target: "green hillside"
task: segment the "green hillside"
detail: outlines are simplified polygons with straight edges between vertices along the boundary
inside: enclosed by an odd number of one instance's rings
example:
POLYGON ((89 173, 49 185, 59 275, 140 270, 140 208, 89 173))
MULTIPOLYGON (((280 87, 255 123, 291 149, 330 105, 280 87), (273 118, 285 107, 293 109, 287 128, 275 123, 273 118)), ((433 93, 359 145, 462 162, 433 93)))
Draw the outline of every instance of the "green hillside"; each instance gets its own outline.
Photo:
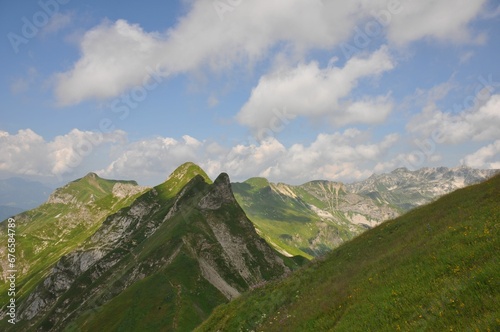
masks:
POLYGON ((232 186, 236 199, 262 236, 274 247, 285 254, 302 256, 310 259, 322 255, 362 232, 365 228, 349 223, 344 214, 329 204, 330 196, 318 198, 309 192, 321 185, 310 184, 302 186, 293 186, 269 183, 265 178, 252 178, 242 183, 233 183, 232 186), (328 211, 328 218, 323 217, 311 209, 311 205, 328 211))
MULTIPOLYGON (((73 250, 98 229, 107 216, 130 204, 145 188, 137 186, 136 181, 120 181, 103 179, 90 172, 87 176, 69 183, 65 186, 57 189, 50 197, 48 202, 36 208, 16 216, 16 241, 17 295, 23 297, 45 276, 52 265, 65 254, 73 250)), ((7 261, 5 248, 7 248, 6 223, 0 223, 0 230, 1 245, 0 254, 1 263, 0 268, 3 278, 7 261)), ((1 283, 0 288, 0 303, 6 303, 8 283, 1 283)))
MULTIPOLYGON (((221 174, 213 183, 198 166, 188 163, 179 167, 166 181, 141 195, 130 205, 107 217, 100 227, 82 245, 59 259, 45 279, 41 280, 29 295, 19 301, 18 321, 14 330, 87 331, 151 331, 166 330, 191 331, 211 314, 213 308, 264 282, 282 277, 302 261, 280 256, 260 237, 235 200, 226 174, 221 174)), ((0 328, 13 328, 3 322, 0 328)))
POLYGON ((499 257, 500 215, 500 175, 484 183, 458 190, 428 205, 415 209, 401 217, 388 221, 334 250, 323 259, 312 262, 283 281, 272 283, 248 293, 228 304, 218 307, 212 315, 197 331, 429 331, 500 331, 500 261, 499 257))

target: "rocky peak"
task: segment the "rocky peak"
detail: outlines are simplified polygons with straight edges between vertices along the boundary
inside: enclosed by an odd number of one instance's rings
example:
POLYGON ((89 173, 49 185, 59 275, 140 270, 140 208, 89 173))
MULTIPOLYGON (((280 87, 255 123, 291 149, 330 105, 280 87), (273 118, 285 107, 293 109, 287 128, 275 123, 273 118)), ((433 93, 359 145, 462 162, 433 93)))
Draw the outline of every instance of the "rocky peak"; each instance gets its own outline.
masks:
POLYGON ((221 173, 217 178, 213 184, 212 189, 200 200, 199 204, 199 208, 212 210, 219 209, 223 204, 230 203, 235 203, 236 201, 233 194, 229 177, 226 173, 221 173))
POLYGON ((230 186, 230 179, 228 174, 226 173, 221 173, 216 179, 214 182, 214 185, 218 186, 222 185, 223 186, 230 186))
POLYGON ((393 174, 404 174, 409 172, 408 168, 404 167, 401 167, 396 169, 391 172, 393 174))
MULTIPOLYGON (((131 305, 132 309, 126 308, 127 314, 133 312, 145 302, 153 302, 155 308, 163 306, 166 298, 171 298, 166 314, 175 316, 177 312, 192 312, 192 318, 200 322, 215 306, 235 297, 252 287, 280 277, 289 272, 284 260, 259 236, 233 196, 229 176, 222 172, 213 183, 208 183, 203 175, 196 174, 185 184, 198 166, 188 165, 170 180, 141 195, 128 207, 108 216, 99 229, 76 249, 61 257, 44 279, 40 282, 26 300, 20 302, 19 313, 23 326, 40 324, 45 329, 60 330, 86 311, 102 305, 116 306, 120 300, 117 295, 130 292, 129 287, 161 288, 152 295, 144 292, 137 303, 131 305), (158 280, 161 273, 161 280, 168 280, 168 284, 159 285, 153 280, 158 280), (201 300, 188 295, 196 292, 201 300), (208 310, 198 302, 210 304, 208 310), (172 191, 166 190, 170 184, 172 191)), ((115 184, 112 190, 116 193, 128 190, 131 186, 115 184)), ((124 317, 106 317, 106 320, 120 320, 124 317)), ((169 328, 176 331, 177 323, 173 322, 169 328)), ((163 319, 166 311, 162 311, 158 319, 163 319)), ((99 313, 89 319, 95 320, 99 313)))
POLYGON ((86 179, 96 179, 100 178, 97 174, 93 172, 89 172, 88 174, 83 177, 86 179))

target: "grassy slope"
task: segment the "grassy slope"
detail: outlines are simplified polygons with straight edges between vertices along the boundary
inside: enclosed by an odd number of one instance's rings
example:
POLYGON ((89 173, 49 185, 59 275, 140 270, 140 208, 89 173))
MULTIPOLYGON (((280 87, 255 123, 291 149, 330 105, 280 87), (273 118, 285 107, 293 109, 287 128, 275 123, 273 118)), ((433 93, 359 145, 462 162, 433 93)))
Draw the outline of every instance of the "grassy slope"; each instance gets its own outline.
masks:
MULTIPOLYGON (((83 211, 79 206, 59 203, 53 204, 44 204, 39 207, 22 214, 16 218, 16 254, 18 271, 17 282, 18 296, 25 297, 43 277, 54 263, 65 254, 73 250, 82 243, 97 230, 107 215, 131 204, 138 195, 122 199, 115 197, 111 194, 113 186, 118 182, 136 184, 132 181, 126 181, 106 180, 90 174, 85 177, 74 181, 62 188, 56 189, 59 194, 69 194, 75 197, 79 203, 88 202, 93 197, 94 205, 86 210, 83 216, 79 214, 83 211)), ((7 295, 5 290, 8 284, 1 284, 0 289, 0 303, 6 303, 7 295)), ((1 224, 0 234, 6 233, 5 222, 1 224)), ((5 235, 1 239, 8 239, 5 235)))
MULTIPOLYGON (((155 331, 164 330, 191 331, 205 320, 216 306, 227 302, 226 298, 212 285, 201 276, 196 249, 203 243, 202 247, 209 244, 214 255, 222 257, 222 253, 217 241, 204 218, 196 208, 197 202, 209 189, 209 185, 199 177, 189 184, 194 187, 187 192, 187 201, 183 203, 180 213, 164 224, 146 241, 133 250, 133 256, 139 261, 153 261, 162 257, 171 257, 178 247, 180 251, 172 262, 156 271, 149 272, 147 277, 128 288, 104 305, 87 311, 66 328, 66 331, 155 331)), ((238 206, 228 206, 218 213, 217 219, 222 223, 227 223, 235 234, 248 234, 248 231, 235 221, 241 219, 243 212, 238 206)), ((259 253, 249 240, 246 245, 254 252, 254 256, 264 275, 266 264, 264 258, 259 261, 259 253)), ((234 271, 228 270, 224 273, 226 280, 233 278, 235 283, 241 283, 241 291, 248 288, 244 280, 234 277, 234 271)), ((127 267, 112 270, 114 274, 125 274, 136 262, 130 260, 127 267)), ((160 203, 169 208, 174 200, 164 195, 160 195, 160 203)), ((155 188, 160 192, 167 193, 171 187, 163 185, 155 188)), ((294 268, 298 267, 293 260, 284 258, 294 268)), ((267 278, 272 279, 277 271, 269 271, 267 278)), ((164 211, 160 211, 158 217, 163 218, 164 211)), ((113 287, 112 283, 108 283, 104 288, 113 287)), ((154 219, 158 216, 150 216, 154 219)))
POLYGON ((500 217, 500 175, 484 183, 459 190, 431 204, 416 209, 397 219, 388 221, 334 250, 323 260, 314 262, 308 267, 298 271, 284 281, 271 284, 249 293, 230 303, 217 308, 211 318, 200 327, 198 331, 236 331, 240 330, 277 331, 361 331, 470 330, 491 331, 500 329, 500 286, 498 277, 500 273, 499 248, 500 217))
MULTIPOLYGON (((262 178, 252 178, 242 183, 233 183, 232 187, 235 197, 259 232, 268 242, 276 247, 282 248, 292 255, 301 255, 310 259, 312 256, 294 245, 286 242, 286 235, 300 234, 307 239, 314 236, 316 229, 313 230, 308 223, 318 220, 317 216, 313 215, 303 206, 298 205, 292 200, 288 198, 281 198, 272 192, 266 179, 262 178)), ((302 247, 307 247, 307 240, 301 242, 302 247)))
MULTIPOLYGON (((208 317, 214 307, 228 300, 214 287, 201 277, 197 262, 190 252, 183 247, 169 266, 163 267, 157 271, 146 272, 148 276, 125 290, 106 304, 87 311, 65 329, 69 331, 94 331, 98 330, 113 331, 147 331, 160 330, 164 328, 174 328, 180 331, 190 331, 208 317)), ((207 236, 207 229, 195 211, 186 211, 185 213, 175 217, 162 225, 148 240, 142 243, 113 270, 113 275, 122 275, 130 272, 135 264, 142 261, 154 261, 163 257, 171 257, 176 250, 182 245, 181 237, 188 232, 207 236)), ((167 182, 155 188, 160 194, 157 202, 166 208, 149 218, 155 219, 159 218, 163 219, 165 214, 172 205, 175 195, 182 187, 174 190, 178 183, 170 178, 167 182)), ((111 288, 117 280, 111 279, 105 280, 106 284, 102 289, 111 288)), ((207 185, 200 180, 195 191, 203 192, 207 185)), ((145 196, 141 200, 149 198, 145 196)), ((187 179, 192 175, 187 175, 187 179)))
MULTIPOLYGON (((211 314, 213 308, 228 301, 217 289, 202 277, 198 262, 198 250, 208 250, 216 257, 222 257, 222 248, 217 244, 217 240, 197 206, 197 202, 210 190, 212 182, 200 168, 192 164, 187 164, 182 166, 165 182, 138 198, 132 206, 144 203, 161 206, 161 210, 156 210, 145 218, 151 222, 163 220, 176 200, 176 195, 183 190, 185 196, 175 204, 182 206, 177 214, 162 224, 154 234, 144 240, 144 232, 140 229, 134 233, 130 241, 139 244, 126 253, 115 266, 100 277, 98 282, 91 284, 88 277, 92 268, 80 276, 70 290, 59 299, 59 303, 69 301, 83 291, 88 294, 93 294, 85 303, 77 302, 71 304, 71 310, 81 307, 82 312, 76 312, 68 321, 65 331, 153 331, 164 330, 191 331, 211 314), (146 277, 122 291, 123 281, 138 265, 146 277), (109 302, 102 304, 104 298, 112 298, 109 302), (171 263, 165 263, 171 258, 171 263)), ((236 221, 244 217, 243 211, 236 205, 230 204, 223 209, 213 212, 213 217, 229 226, 232 233, 255 239, 256 235, 247 229, 252 226, 250 222, 245 223, 244 227, 236 221)), ((255 263, 265 279, 273 279, 279 271, 269 268, 262 254, 252 241, 246 241, 255 263)), ((241 292, 249 288, 246 282, 231 269, 222 269, 224 277, 242 287, 237 287, 241 292)), ((50 328, 49 316, 58 310, 53 308, 51 312, 38 322, 38 327, 50 328)), ((302 263, 300 260, 283 258, 290 268, 295 269, 302 263)), ((129 207, 117 213, 124 214, 129 207)), ((104 224, 111 222, 112 218, 108 218, 104 224)), ((15 327, 26 327, 22 323, 15 327)), ((115 250, 124 252, 122 247, 115 250)), ((223 261, 219 267, 225 268, 223 261)))
MULTIPOLYGON (((307 203, 316 205, 321 208, 327 208, 326 204, 313 196, 301 187, 293 188, 301 198, 296 199, 289 196, 279 194, 271 189, 269 182, 263 178, 252 178, 242 183, 233 183, 232 186, 236 199, 262 236, 274 247, 283 249, 293 255, 300 255, 309 259, 324 254, 337 246, 339 241, 352 239, 352 235, 347 228, 339 224, 328 222, 322 222, 320 217, 307 207, 307 203), (319 237, 319 244, 312 244, 313 239, 319 237)), ((341 221, 343 216, 338 215, 341 221)))

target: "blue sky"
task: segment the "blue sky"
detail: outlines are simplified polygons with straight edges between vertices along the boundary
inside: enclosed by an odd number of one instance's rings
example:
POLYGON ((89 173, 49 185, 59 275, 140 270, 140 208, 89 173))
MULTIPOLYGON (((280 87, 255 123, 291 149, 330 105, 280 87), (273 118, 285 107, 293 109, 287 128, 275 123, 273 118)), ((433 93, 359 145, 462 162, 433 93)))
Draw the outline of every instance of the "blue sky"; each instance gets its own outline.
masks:
POLYGON ((316 179, 352 182, 400 167, 468 166, 476 168, 500 168, 500 37, 500 4, 491 0, 436 0, 432 1, 386 0, 364 1, 264 0, 102 1, 44 0, 16 2, 0 1, 1 58, 3 62, 1 79, 2 105, 0 116, 0 178, 18 176, 57 185, 94 171, 106 178, 135 179, 150 186, 162 182, 174 168, 186 161, 195 161, 213 177, 227 171, 234 182, 254 176, 265 176, 271 180, 297 184, 316 179))

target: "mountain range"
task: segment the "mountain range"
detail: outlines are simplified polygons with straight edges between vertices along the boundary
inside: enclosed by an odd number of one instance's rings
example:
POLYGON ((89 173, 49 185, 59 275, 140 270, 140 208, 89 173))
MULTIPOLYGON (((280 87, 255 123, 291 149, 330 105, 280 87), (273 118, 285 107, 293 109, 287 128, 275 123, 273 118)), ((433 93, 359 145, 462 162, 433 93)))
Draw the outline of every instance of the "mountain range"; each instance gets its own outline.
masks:
MULTIPOLYGON (((178 168, 163 183, 153 188, 141 187, 134 181, 105 180, 92 173, 53 192, 45 204, 16 216, 16 280, 17 322, 15 330, 93 331, 192 330, 208 318, 216 307, 273 281, 283 280, 306 263, 306 258, 323 257, 335 248, 359 239, 359 234, 401 214, 456 189, 491 177, 496 171, 464 168, 429 168, 416 171, 398 169, 388 174, 375 175, 364 181, 352 184, 326 181, 314 181, 298 186, 270 182, 263 178, 253 178, 241 183, 231 183, 227 174, 223 173, 213 182, 199 166, 187 162, 178 168)), ((0 248, 0 265, 3 281, 8 274, 6 242, 0 248)), ((0 285, 0 303, 8 303, 7 282, 0 285)), ((0 223, 0 239, 7 239, 6 223, 0 223)), ((2 319, 1 330, 14 330, 13 326, 2 319)), ((4 318, 7 312, 5 306, 1 312, 4 318)))
POLYGON ((461 189, 445 196, 430 204, 414 209, 402 216, 384 223, 366 232, 299 270, 286 279, 268 284, 216 309, 209 319, 195 331, 498 331, 500 327, 500 289, 499 285, 500 263, 498 256, 500 232, 500 174, 486 182, 461 189))
MULTIPOLYGON (((73 222, 72 229, 79 229, 78 235, 68 232, 57 235, 61 241, 72 239, 73 248, 54 252, 52 245, 26 253, 23 245, 19 240, 19 256, 26 258, 19 265, 26 274, 20 276, 18 318, 16 329, 33 330, 51 330, 74 329, 116 331, 165 328, 176 330, 191 330, 202 322, 216 306, 236 297, 241 293, 264 282, 282 277, 300 265, 305 259, 284 257, 274 250, 260 237, 234 198, 227 174, 221 174, 213 183, 198 166, 188 163, 179 167, 164 183, 149 189, 139 187, 134 183, 112 182, 98 178, 95 174, 90 174, 57 191, 41 209, 53 210, 53 205, 68 205, 81 208, 80 213, 98 222, 88 225, 88 220, 70 219, 66 223, 73 222), (37 255, 44 249, 52 251, 51 261, 40 262, 37 255), (91 211, 104 211, 104 207, 113 207, 105 211, 106 219, 90 217, 91 211)), ((27 215, 18 219, 20 234, 31 233, 29 225, 42 227, 40 220, 29 220, 27 215)), ((45 219, 47 223, 54 221, 55 217, 45 219)), ((44 231, 38 231, 37 236, 45 236, 44 231)), ((39 211, 31 212, 36 219, 39 211)), ((9 330, 9 326, 4 322, 3 328, 9 330)))
POLYGON ((313 181, 297 186, 280 183, 272 183, 263 178, 253 178, 241 183, 233 183, 233 188, 236 198, 261 235, 277 250, 286 255, 301 255, 308 258, 317 257, 322 255, 366 230, 375 226, 386 220, 394 218, 418 206, 429 203, 439 197, 462 187, 483 181, 494 175, 497 170, 479 170, 466 167, 449 168, 442 167, 438 168, 424 168, 416 171, 400 168, 386 174, 374 175, 363 181, 350 184, 327 181, 313 181))

